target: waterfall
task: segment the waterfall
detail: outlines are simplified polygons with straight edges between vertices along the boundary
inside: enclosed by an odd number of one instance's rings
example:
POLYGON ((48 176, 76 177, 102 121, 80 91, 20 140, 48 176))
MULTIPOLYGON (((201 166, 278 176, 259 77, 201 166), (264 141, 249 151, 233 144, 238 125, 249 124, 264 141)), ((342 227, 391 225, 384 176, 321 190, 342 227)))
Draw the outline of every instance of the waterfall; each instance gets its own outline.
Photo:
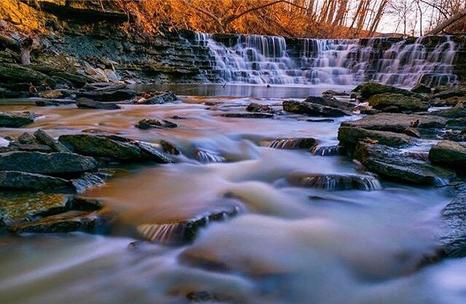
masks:
POLYGON ((289 85, 316 85, 320 84, 343 85, 356 85, 364 81, 372 81, 402 87, 412 87, 420 83, 432 86, 457 84, 457 78, 453 71, 453 62, 457 50, 457 46, 450 36, 441 37, 439 42, 432 47, 425 37, 421 37, 412 42, 402 40, 393 42, 387 38, 373 38, 365 41, 356 39, 288 39, 277 36, 249 35, 228 35, 229 43, 225 43, 214 35, 196 32, 195 43, 208 49, 209 54, 212 59, 210 65, 221 81, 228 83, 289 85))

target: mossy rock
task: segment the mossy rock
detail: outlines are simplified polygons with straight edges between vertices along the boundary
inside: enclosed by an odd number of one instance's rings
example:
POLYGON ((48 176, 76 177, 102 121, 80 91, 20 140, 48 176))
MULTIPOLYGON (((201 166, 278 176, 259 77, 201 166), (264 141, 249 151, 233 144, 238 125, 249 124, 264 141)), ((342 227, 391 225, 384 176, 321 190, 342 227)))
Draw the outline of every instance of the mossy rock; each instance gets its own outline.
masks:
POLYGON ((428 103, 418 98, 411 96, 407 96, 402 94, 394 93, 384 93, 371 96, 368 101, 370 106, 378 110, 389 112, 420 112, 427 111, 429 107, 428 103))
POLYGON ((356 87, 353 91, 354 92, 359 92, 361 96, 361 99, 366 100, 370 98, 371 96, 379 94, 388 93, 393 93, 408 96, 416 95, 414 93, 407 90, 402 89, 377 83, 373 82, 369 82, 360 85, 356 87))
POLYGON ((56 82, 50 77, 43 73, 39 72, 27 67, 16 64, 9 64, 5 63, 0 65, 0 82, 11 83, 30 83, 36 86, 45 85, 53 87, 56 85, 56 82))
POLYGON ((466 174, 466 146, 460 143, 449 141, 442 141, 432 147, 429 153, 429 158, 432 163, 457 170, 459 173, 466 174))

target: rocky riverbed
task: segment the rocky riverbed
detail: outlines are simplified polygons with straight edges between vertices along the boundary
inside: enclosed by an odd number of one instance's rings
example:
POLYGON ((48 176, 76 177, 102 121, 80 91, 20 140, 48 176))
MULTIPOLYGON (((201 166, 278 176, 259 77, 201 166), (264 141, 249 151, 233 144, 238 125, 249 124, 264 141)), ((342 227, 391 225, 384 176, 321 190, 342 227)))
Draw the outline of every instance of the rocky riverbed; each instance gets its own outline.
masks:
MULTIPOLYGON (((105 271, 96 277, 104 279, 107 271, 126 271, 117 264, 123 259, 140 259, 154 266, 148 275, 159 284, 152 295, 147 290, 152 286, 136 278, 133 284, 141 284, 143 291, 137 297, 141 303, 179 299, 188 302, 207 301, 253 303, 294 301, 304 303, 309 299, 322 303, 333 303, 321 291, 333 284, 325 281, 311 294, 302 290, 301 280, 322 278, 316 266, 326 261, 326 272, 351 290, 335 293, 335 298, 351 296, 358 303, 374 299, 393 299, 392 303, 417 303, 426 299, 420 294, 432 285, 424 278, 450 270, 447 263, 461 263, 466 251, 464 240, 464 178, 466 161, 464 100, 466 91, 462 88, 440 88, 423 94, 421 87, 409 91, 369 82, 346 92, 322 89, 311 93, 309 98, 227 97, 190 96, 125 84, 91 83, 79 88, 48 90, 41 97, 2 100, 0 108, 0 214, 2 251, 7 257, 5 266, 14 265, 27 256, 14 260, 10 254, 25 248, 37 248, 39 240, 54 249, 52 255, 81 266, 83 272, 69 272, 65 267, 54 273, 37 276, 41 280, 60 280, 59 287, 72 288, 68 276, 72 273, 87 281, 86 273, 95 262, 105 271), (71 243, 78 252, 91 245, 98 247, 95 257, 83 252, 84 261, 76 261, 62 250, 71 243), (396 285, 407 279, 406 291, 415 294, 408 299, 390 291, 390 279, 396 285), (381 291, 374 286, 362 293, 361 281, 371 285, 381 281, 381 291), (362 281, 346 278, 341 271, 362 275, 362 281), (286 277, 291 290, 291 296, 279 287, 286 277), (106 266, 100 264, 106 259, 110 261, 106 266)), ((63 299, 63 294, 40 289, 30 294, 30 284, 38 283, 35 278, 23 279, 18 271, 12 270, 0 277, 14 292, 0 287, 3 299, 10 303, 22 303, 32 296, 40 302, 63 299)), ((443 303, 439 297, 454 297, 447 287, 439 287, 428 303, 443 303)), ((86 283, 79 286, 88 290, 91 301, 108 302, 86 283)), ((52 267, 53 261, 43 256, 35 268, 52 267)), ((121 289, 126 294, 136 287, 131 284, 121 289)), ((78 297, 76 290, 71 290, 69 297, 78 297)), ((128 265, 131 273, 139 270, 128 265)))

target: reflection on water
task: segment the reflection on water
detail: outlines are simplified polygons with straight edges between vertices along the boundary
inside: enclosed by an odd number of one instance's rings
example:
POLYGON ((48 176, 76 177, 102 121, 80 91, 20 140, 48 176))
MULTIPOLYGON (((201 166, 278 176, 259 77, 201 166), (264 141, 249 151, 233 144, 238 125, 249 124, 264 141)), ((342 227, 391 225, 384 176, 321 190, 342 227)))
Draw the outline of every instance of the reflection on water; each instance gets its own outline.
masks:
MULTIPOLYGON (((243 119, 218 116, 225 111, 242 111, 252 98, 200 97, 182 97, 185 103, 157 106, 126 106, 116 111, 76 110, 70 106, 62 108, 37 108, 25 105, 3 106, 1 110, 32 110, 43 116, 25 130, 41 127, 56 135, 81 131, 119 134, 156 143, 161 139, 169 140, 181 150, 180 163, 160 166, 152 165, 131 168, 108 182, 105 186, 87 191, 86 196, 99 198, 121 215, 120 230, 138 225, 170 223, 191 218, 214 208, 239 204, 241 212, 237 217, 221 223, 214 223, 202 230, 197 240, 183 247, 165 247, 154 244, 131 244, 135 236, 130 230, 121 232, 129 238, 118 236, 93 236, 80 234, 12 237, 2 236, 0 242, 0 303, 22 304, 27 303, 189 303, 191 299, 211 299, 210 303, 368 303, 436 303, 466 303, 466 260, 449 261, 420 269, 417 262, 435 249, 437 236, 442 228, 436 216, 450 198, 444 189, 423 189, 384 182, 372 191, 355 190, 333 191, 327 187, 301 187, 287 182, 289 177, 297 173, 342 176, 357 176, 361 174, 353 163, 340 156, 317 156, 306 150, 288 150, 274 149, 260 143, 276 138, 313 137, 321 144, 335 145, 339 121, 319 123, 299 120, 292 116, 280 116, 275 119, 243 119), (176 120, 180 128, 168 129, 140 130, 132 126, 139 120, 148 117, 158 117, 173 120, 173 116, 185 118, 176 120), (224 162, 206 163, 196 160, 194 151, 206 151, 221 156, 224 162), (221 103, 215 107, 203 105, 205 101, 221 103)), ((281 100, 262 97, 253 100, 275 106, 281 100)), ((0 136, 18 134, 18 130, 1 130, 0 136)))

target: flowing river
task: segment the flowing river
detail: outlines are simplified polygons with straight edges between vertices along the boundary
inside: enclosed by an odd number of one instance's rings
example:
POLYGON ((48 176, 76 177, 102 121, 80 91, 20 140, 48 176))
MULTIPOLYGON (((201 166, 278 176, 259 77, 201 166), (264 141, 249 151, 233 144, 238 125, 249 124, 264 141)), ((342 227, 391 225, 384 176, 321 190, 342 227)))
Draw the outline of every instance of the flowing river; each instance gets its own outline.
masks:
MULTIPOLYGON (((186 86, 177 88, 182 103, 161 105, 123 105, 121 110, 78 110, 74 106, 39 108, 28 104, 2 105, 1 111, 31 110, 42 116, 21 132, 42 128, 55 136, 80 132, 101 132, 157 143, 162 139, 172 142, 187 156, 176 164, 117 167, 114 177, 103 186, 86 191, 85 196, 100 199, 119 215, 118 225, 108 237, 87 234, 0 236, 0 303, 16 304, 101 303, 187 303, 208 300, 212 303, 368 303, 415 303, 466 303, 466 260, 445 261, 429 266, 421 266, 418 262, 436 246, 436 237, 443 230, 437 215, 451 197, 447 189, 411 187, 394 183, 373 181, 361 190, 338 190, 331 181, 318 188, 298 186, 290 182, 290 177, 299 173, 366 176, 355 163, 340 155, 323 156, 304 150, 275 149, 271 143, 276 138, 313 137, 324 147, 337 145, 337 131, 342 119, 322 120, 286 115, 273 119, 226 117, 221 114, 241 112, 251 101, 280 108, 283 99, 319 95, 325 88, 242 86, 186 86), (201 215, 212 210, 233 208, 239 215, 206 226, 191 244, 166 246, 159 243, 138 242, 137 229, 149 223, 169 224, 201 215), (139 119, 156 116, 176 122, 179 128, 140 130, 133 126, 139 119), (197 152, 198 160, 188 156, 197 152)), ((19 135, 17 129, 4 129, 0 136, 19 135)))

